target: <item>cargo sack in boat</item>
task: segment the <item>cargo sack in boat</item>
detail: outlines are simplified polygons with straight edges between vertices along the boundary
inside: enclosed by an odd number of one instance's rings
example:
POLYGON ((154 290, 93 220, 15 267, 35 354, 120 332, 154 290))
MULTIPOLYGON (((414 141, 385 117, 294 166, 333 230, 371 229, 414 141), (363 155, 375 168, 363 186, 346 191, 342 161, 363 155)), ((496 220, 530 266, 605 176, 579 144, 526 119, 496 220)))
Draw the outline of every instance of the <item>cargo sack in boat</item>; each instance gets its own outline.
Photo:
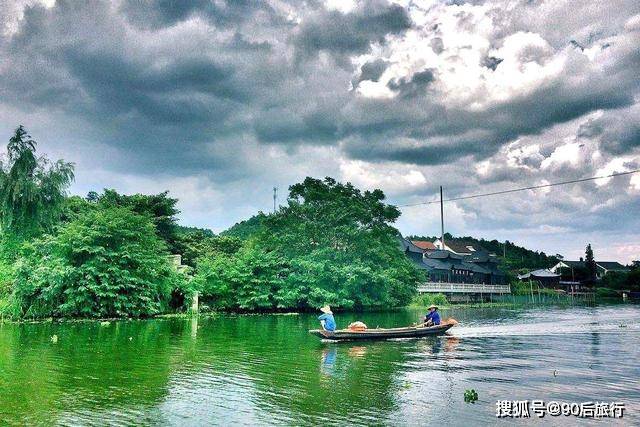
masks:
POLYGON ((364 331, 367 329, 367 325, 364 323, 360 321, 357 321, 350 324, 349 323, 348 329, 352 331, 364 331))

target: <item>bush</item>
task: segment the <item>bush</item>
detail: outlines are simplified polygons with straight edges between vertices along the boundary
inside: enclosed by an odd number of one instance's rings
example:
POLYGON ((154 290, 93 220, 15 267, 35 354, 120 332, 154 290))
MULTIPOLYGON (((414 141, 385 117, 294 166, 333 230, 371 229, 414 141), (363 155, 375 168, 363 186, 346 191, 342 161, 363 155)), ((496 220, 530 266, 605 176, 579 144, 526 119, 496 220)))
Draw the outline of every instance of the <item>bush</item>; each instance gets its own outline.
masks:
POLYGON ((421 307, 427 307, 431 305, 441 306, 445 306, 449 304, 449 303, 445 295, 441 293, 434 294, 426 293, 427 294, 422 294, 418 296, 414 299, 413 305, 421 307))
POLYGON ((511 283, 511 293, 514 295, 530 295, 531 293, 531 287, 529 283, 527 282, 522 282, 518 281, 520 282, 511 283))
POLYGON ((8 263, 0 259, 0 298, 4 298, 8 297, 12 290, 12 286, 15 275, 13 264, 8 263))
POLYGON ((276 296, 282 289, 285 282, 283 278, 285 269, 284 263, 272 253, 265 253, 250 246, 242 249, 234 255, 219 254, 218 256, 203 258, 198 262, 198 272, 194 279, 195 286, 200 292, 203 300, 209 301, 212 308, 222 310, 235 309, 250 310, 273 309, 281 306, 276 296))
POLYGON ((620 297, 620 295, 613 289, 605 287, 598 287, 595 292, 597 297, 608 298, 613 298, 620 297))
POLYGON ((184 287, 184 278, 170 266, 166 258, 166 246, 156 234, 154 225, 150 218, 136 214, 124 207, 103 207, 82 213, 68 223, 61 226, 57 234, 45 236, 27 245, 17 263, 14 296, 21 315, 28 317, 120 317, 129 316, 138 317, 156 314, 164 310, 174 288, 184 287))

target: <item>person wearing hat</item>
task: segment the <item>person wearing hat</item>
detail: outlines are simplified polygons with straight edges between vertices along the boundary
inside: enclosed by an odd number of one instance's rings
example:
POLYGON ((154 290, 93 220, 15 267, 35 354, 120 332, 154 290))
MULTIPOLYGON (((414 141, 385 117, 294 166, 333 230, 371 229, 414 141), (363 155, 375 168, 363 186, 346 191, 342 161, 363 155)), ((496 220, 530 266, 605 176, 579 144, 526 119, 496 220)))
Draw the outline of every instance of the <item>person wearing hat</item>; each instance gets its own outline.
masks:
POLYGON ((320 320, 323 329, 327 331, 335 331, 336 327, 335 319, 331 310, 329 306, 325 304, 325 306, 319 309, 324 313, 317 318, 320 320))
POLYGON ((437 306, 432 304, 432 305, 428 307, 429 313, 425 316, 424 321, 425 325, 428 326, 440 325, 441 321, 439 314, 437 311, 438 307, 437 306))

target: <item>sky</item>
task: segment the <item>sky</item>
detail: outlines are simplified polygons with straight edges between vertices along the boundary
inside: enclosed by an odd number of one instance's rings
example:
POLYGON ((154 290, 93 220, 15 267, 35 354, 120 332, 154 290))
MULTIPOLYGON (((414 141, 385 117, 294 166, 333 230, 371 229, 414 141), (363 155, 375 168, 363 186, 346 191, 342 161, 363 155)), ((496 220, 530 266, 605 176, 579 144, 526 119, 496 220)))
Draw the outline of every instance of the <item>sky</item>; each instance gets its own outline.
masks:
MULTIPOLYGON (((8 140, 19 123, 24 125, 50 159, 62 158, 76 163, 76 180, 70 191, 75 195, 110 187, 125 193, 155 193, 167 190, 179 200, 181 224, 212 228, 218 232, 258 212, 272 209, 272 187, 279 187, 279 203, 284 203, 288 186, 309 177, 330 176, 365 189, 382 188, 391 204, 409 204, 436 199, 441 184, 446 198, 640 169, 640 3, 636 0, 576 1, 294 0, 198 0, 179 2, 164 0, 71 1, 3 0, 0 9, 0 140, 8 140)), ((640 174, 445 204, 445 229, 453 234, 504 240, 574 259, 582 255, 587 242, 593 245, 596 259, 626 262, 640 258, 640 174)), ((439 205, 404 208, 396 225, 403 234, 439 234, 439 205)))

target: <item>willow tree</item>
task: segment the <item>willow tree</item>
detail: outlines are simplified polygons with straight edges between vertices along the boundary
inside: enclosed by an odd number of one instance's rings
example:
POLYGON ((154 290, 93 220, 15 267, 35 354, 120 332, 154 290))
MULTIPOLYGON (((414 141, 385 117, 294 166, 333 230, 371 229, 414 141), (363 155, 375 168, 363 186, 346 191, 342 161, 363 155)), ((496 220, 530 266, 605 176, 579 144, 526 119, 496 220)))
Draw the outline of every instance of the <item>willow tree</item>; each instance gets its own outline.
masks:
POLYGON ((74 179, 74 165, 60 160, 52 163, 44 156, 36 157, 36 143, 21 124, 10 139, 7 148, 6 159, 0 163, 0 224, 4 235, 11 234, 25 237, 34 235, 50 229, 58 221, 67 189, 74 179))

